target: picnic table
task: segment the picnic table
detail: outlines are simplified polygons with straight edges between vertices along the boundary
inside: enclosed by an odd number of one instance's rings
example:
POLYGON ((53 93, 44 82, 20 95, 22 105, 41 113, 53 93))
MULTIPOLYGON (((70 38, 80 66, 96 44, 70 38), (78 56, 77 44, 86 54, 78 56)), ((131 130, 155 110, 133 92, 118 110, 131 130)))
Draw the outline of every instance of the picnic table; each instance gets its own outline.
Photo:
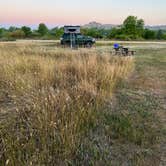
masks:
POLYGON ((116 43, 115 45, 114 43, 114 50, 112 54, 115 55, 129 56, 130 56, 134 55, 136 51, 132 50, 131 50, 127 47, 120 46, 120 45, 116 43))

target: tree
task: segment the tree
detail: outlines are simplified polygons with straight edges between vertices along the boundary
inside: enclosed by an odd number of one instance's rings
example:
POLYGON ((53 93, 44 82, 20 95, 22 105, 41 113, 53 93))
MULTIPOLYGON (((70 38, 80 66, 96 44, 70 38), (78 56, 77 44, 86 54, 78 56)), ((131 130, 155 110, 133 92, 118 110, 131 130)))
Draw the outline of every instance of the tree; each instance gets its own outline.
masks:
POLYGON ((44 23, 40 23, 38 29, 39 34, 42 36, 46 35, 48 33, 48 29, 46 25, 44 23))
POLYGON ((136 24, 137 33, 139 36, 140 37, 144 36, 143 35, 144 29, 145 24, 143 19, 139 19, 138 21, 137 19, 137 26, 136 24))
POLYGON ((32 33, 32 32, 30 27, 23 26, 21 29, 24 33, 25 35, 25 37, 30 37, 32 33))
POLYGON ((0 28, 0 38, 7 38, 8 36, 8 30, 4 28, 0 28))
POLYGON ((18 28, 13 26, 10 26, 9 28, 9 32, 13 32, 17 30, 18 30, 18 28))
POLYGON ((166 33, 164 34, 163 35, 163 39, 166 40, 166 33))
POLYGON ((156 38, 159 40, 163 39, 163 31, 161 29, 157 31, 156 38))
POLYGON ((127 17, 123 23, 124 32, 128 35, 136 35, 136 31, 137 21, 137 17, 133 16, 128 16, 130 17, 127 17))
POLYGON ((96 38, 103 38, 104 34, 104 30, 103 29, 93 28, 86 28, 88 29, 82 28, 81 30, 82 34, 96 38))
POLYGON ((49 29, 49 33, 51 36, 55 36, 58 29, 58 27, 56 27, 52 28, 50 31, 49 29))
POLYGON ((128 35, 129 35, 133 38, 142 37, 144 29, 144 20, 142 19, 137 19, 137 17, 133 16, 128 16, 123 23, 123 29, 125 34, 128 35))
POLYGON ((53 28, 50 30, 49 29, 49 34, 51 38, 53 38, 60 39, 60 38, 63 34, 64 33, 64 29, 62 28, 55 27, 53 28))
POLYGON ((143 37, 146 39, 155 39, 156 35, 155 31, 149 30, 150 29, 145 29, 144 32, 143 37))
POLYGON ((0 39, 2 37, 3 33, 3 29, 1 27, 0 29, 0 39))
POLYGON ((117 37, 118 36, 119 36, 123 34, 123 32, 121 28, 112 28, 109 33, 108 36, 109 39, 113 39, 111 38, 116 39, 117 37))
POLYGON ((58 39, 63 35, 64 31, 64 29, 62 28, 57 28, 57 30, 55 32, 55 38, 58 39))

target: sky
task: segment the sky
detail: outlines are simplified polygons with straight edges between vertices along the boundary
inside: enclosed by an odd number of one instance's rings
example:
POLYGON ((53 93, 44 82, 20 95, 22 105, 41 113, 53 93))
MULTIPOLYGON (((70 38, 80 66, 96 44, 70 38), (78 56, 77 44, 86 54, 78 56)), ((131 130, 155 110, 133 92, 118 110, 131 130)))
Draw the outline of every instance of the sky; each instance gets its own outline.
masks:
POLYGON ((0 0, 0 27, 4 26, 6 27, 11 25, 16 26, 27 25, 33 27, 37 26, 40 23, 44 22, 50 27, 65 25, 82 25, 94 21, 106 24, 121 24, 125 18, 129 15, 134 15, 144 19, 146 25, 162 25, 162 24, 166 25, 166 0, 0 0))

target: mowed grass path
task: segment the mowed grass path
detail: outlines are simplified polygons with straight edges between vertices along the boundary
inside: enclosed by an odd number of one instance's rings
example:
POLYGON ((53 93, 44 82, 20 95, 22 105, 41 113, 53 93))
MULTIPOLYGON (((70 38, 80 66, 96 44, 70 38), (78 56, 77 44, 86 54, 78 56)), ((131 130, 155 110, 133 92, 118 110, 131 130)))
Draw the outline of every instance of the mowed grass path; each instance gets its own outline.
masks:
MULTIPOLYGON (((132 135, 128 138, 130 141, 127 145, 123 143, 119 145, 119 154, 115 157, 119 157, 119 161, 123 161, 123 162, 119 162, 120 165, 124 163, 124 160, 126 161, 131 161, 132 165, 152 165, 156 166, 161 165, 166 165, 166 106, 166 47, 161 46, 156 44, 155 48, 150 45, 146 45, 141 49, 140 45, 135 47, 137 50, 137 54, 135 57, 135 69, 130 78, 120 83, 117 89, 116 98, 116 103, 115 110, 119 111, 121 116, 130 123, 126 124, 126 129, 130 130, 130 128, 133 124, 136 131, 136 133, 131 132, 127 133, 132 135), (131 140, 132 137, 137 139, 136 140, 131 140), (133 136, 137 134, 137 137, 133 136), (133 142, 134 141, 134 144, 130 143, 133 142)), ((117 150, 116 144, 114 147, 115 151, 117 150)))
MULTIPOLYGON (((137 50, 137 54, 133 59, 125 58, 111 57, 112 61, 108 58, 111 46, 97 47, 88 51, 79 53, 79 57, 75 60, 75 51, 69 54, 65 51, 56 49, 56 53, 52 51, 53 47, 47 49, 48 45, 43 43, 45 50, 28 49, 27 52, 23 49, 15 52, 24 54, 25 59, 15 56, 14 63, 10 60, 5 62, 9 62, 14 65, 19 63, 19 67, 15 66, 8 66, 14 69, 14 76, 17 77, 17 72, 24 75, 23 79, 29 83, 31 88, 26 84, 21 83, 26 89, 25 96, 28 99, 25 107, 21 105, 18 111, 19 115, 8 124, 0 127, 0 145, 1 149, 0 154, 1 160, 0 164, 5 165, 5 164, 14 165, 15 163, 33 165, 55 165, 55 163, 59 165, 99 165, 117 166, 121 165, 142 166, 154 166, 165 165, 165 156, 166 148, 165 146, 166 122, 166 47, 162 44, 130 44, 130 47, 137 50), (101 54, 103 54, 105 58, 98 57, 98 53, 94 53, 95 49, 101 54), (53 68, 58 74, 55 78, 55 72, 50 72, 53 68), (59 84, 63 93, 59 93, 59 84), (37 71, 37 75, 33 75, 34 70, 37 71), (34 62, 28 66, 27 62, 34 62), (55 109, 60 111, 53 113, 55 109), (47 109, 48 113, 42 111, 47 109), (17 130, 13 133, 7 132, 17 130), (27 55, 31 55, 30 60, 27 55), (57 61, 52 61, 55 57, 57 61), (28 104, 33 104, 30 108, 28 104), (70 88, 74 86, 77 89, 70 88), (54 68, 55 63, 57 67, 54 68)), ((14 80, 7 74, 0 77, 11 80, 13 85, 17 85, 19 94, 24 95, 24 89, 19 89, 20 83, 14 80)), ((8 96, 16 96, 10 93, 10 88, 1 83, 2 87, 9 91, 8 96)), ((1 90, 1 98, 6 96, 1 90)), ((18 97, 15 103, 22 101, 18 97)), ((5 71, 3 67, 1 72, 5 71)))
MULTIPOLYGON (((98 162, 93 162, 92 166, 98 163, 102 165, 99 161, 104 159, 106 165, 113 165, 117 166, 121 165, 142 166, 155 166, 166 165, 166 90, 166 45, 162 44, 141 44, 128 45, 133 49, 138 51, 137 52, 134 58, 134 62, 135 66, 129 78, 121 80, 117 86, 114 95, 114 97, 111 103, 108 102, 109 107, 106 107, 102 115, 102 121, 98 127, 98 132, 94 132, 84 146, 89 150, 84 151, 91 156, 91 161, 96 161, 96 157, 98 162), (88 147, 87 142, 91 142, 88 147), (94 134, 96 138, 93 138, 94 134)), ((101 47, 102 50, 109 50, 111 47, 101 47)))

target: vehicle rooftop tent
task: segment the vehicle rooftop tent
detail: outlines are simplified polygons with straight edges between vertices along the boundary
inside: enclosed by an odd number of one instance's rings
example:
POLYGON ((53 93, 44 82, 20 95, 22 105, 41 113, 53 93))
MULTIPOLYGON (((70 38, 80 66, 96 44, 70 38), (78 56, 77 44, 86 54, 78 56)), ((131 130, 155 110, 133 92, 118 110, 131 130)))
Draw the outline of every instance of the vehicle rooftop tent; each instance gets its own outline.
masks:
POLYGON ((64 32, 66 33, 79 34, 81 33, 80 28, 80 26, 64 26, 64 32))

